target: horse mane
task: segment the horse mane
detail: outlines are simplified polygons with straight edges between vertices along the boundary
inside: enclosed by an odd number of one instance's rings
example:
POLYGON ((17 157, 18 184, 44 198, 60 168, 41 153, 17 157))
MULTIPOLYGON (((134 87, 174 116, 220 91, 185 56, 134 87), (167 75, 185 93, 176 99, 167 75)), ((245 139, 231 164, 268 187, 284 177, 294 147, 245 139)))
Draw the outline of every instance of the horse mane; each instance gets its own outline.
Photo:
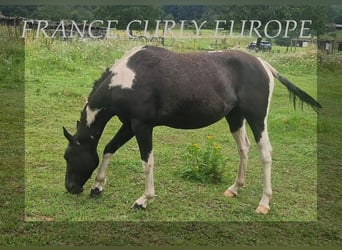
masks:
POLYGON ((97 89, 101 84, 109 75, 113 74, 109 69, 108 67, 102 74, 100 78, 95 81, 94 81, 92 90, 89 95, 88 100, 89 98, 97 89))

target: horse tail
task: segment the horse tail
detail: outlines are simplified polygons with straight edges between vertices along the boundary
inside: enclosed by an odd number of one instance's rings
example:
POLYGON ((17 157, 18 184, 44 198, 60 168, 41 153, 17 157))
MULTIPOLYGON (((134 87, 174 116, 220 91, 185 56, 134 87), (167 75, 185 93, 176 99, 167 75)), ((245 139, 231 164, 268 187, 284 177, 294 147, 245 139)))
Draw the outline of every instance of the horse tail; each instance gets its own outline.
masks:
POLYGON ((299 98, 301 102, 301 103, 303 107, 303 102, 307 103, 309 105, 318 113, 319 111, 322 107, 320 103, 319 103, 312 97, 304 91, 299 88, 296 86, 286 78, 276 71, 270 64, 263 60, 263 61, 272 73, 273 76, 277 79, 287 88, 289 92, 289 96, 290 100, 292 99, 293 104, 295 109, 296 108, 297 98, 299 98))

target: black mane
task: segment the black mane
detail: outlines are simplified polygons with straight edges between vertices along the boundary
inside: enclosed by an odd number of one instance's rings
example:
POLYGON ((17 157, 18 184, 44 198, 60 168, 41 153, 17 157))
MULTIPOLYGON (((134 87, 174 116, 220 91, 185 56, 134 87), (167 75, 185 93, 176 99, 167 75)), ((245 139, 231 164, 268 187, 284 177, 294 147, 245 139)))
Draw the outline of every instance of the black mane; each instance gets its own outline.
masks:
POLYGON ((93 87, 92 90, 89 95, 88 98, 88 100, 91 95, 92 97, 92 95, 103 82, 108 76, 112 76, 113 73, 108 69, 110 68, 107 68, 105 72, 103 72, 100 78, 93 83, 93 87))

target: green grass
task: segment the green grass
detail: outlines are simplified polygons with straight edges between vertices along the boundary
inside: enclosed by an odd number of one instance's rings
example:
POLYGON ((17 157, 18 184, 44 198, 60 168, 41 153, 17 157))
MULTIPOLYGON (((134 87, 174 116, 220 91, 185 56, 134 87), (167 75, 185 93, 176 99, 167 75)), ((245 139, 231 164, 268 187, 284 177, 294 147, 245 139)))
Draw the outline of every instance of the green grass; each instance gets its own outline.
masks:
MULTIPOLYGON (((6 31, 8 35, 0 35, 0 117, 0 184, 1 188, 0 195, 0 229, 1 233, 0 240, 0 245, 3 245, 3 237, 13 238, 13 234, 23 217, 24 205, 23 199, 25 187, 24 172, 24 115, 24 43, 13 35, 15 30, 8 28, 6 31)), ((4 31, 2 26, 0 26, 0 34, 4 31)))
MULTIPOLYGON (((70 131, 75 132, 76 121, 94 81, 116 58, 120 58, 126 48, 137 45, 106 41, 66 42, 34 40, 26 43, 25 70, 25 93, 19 72, 23 67, 23 60, 9 60, 7 69, 1 68, 1 142, 0 146, 1 166, 0 179, 2 188, 0 199, 0 245, 56 245, 60 246, 87 245, 184 245, 188 246, 267 245, 340 245, 342 240, 340 226, 341 210, 341 195, 340 168, 341 108, 339 83, 342 76, 334 60, 321 72, 319 97, 324 107, 316 130, 316 114, 308 108, 293 110, 286 91, 280 84, 276 84, 269 117, 269 129, 273 150, 273 196, 270 215, 261 216, 254 213, 262 191, 261 180, 262 169, 257 148, 252 142, 246 187, 242 189, 237 199, 226 199, 222 193, 234 180, 238 162, 238 157, 233 140, 224 121, 204 129, 187 131, 159 127, 154 130, 155 154, 155 182, 157 197, 145 211, 130 210, 130 206, 144 191, 144 182, 137 144, 134 139, 120 149, 111 162, 108 174, 108 183, 102 196, 96 199, 89 199, 89 190, 93 180, 87 183, 83 194, 76 196, 65 193, 64 185, 65 163, 62 156, 67 143, 62 134, 62 126, 66 126, 70 131), (216 184, 205 184, 182 180, 179 173, 187 145, 205 141, 208 135, 214 136, 215 141, 224 147, 227 159, 223 182, 216 184), (317 131, 319 143, 315 144, 317 131)), ((292 54, 272 53, 260 54, 292 81, 316 97, 316 65, 312 64, 311 51, 298 51, 292 54), (289 58, 297 58, 300 53, 306 59, 300 63, 290 63, 289 58)), ((22 57, 17 40, 1 43, 1 48, 8 48, 9 53, 3 53, 2 58, 22 57)), ((119 122, 115 117, 107 127, 99 145, 99 153, 119 126, 119 122)))

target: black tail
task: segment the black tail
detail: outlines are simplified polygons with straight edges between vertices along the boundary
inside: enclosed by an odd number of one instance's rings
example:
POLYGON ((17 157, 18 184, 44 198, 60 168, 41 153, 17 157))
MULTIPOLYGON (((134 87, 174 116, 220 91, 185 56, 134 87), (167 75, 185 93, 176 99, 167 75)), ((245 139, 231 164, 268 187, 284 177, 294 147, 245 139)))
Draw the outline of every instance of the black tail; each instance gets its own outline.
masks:
POLYGON ((289 81, 289 80, 278 73, 274 74, 274 75, 284 86, 286 86, 290 94, 290 99, 292 99, 295 108, 296 106, 297 96, 300 100, 302 105, 304 101, 306 103, 309 105, 318 113, 320 109, 322 107, 315 99, 305 92, 299 88, 289 81))
POLYGON ((267 62, 261 59, 260 59, 265 66, 269 68, 275 78, 276 78, 285 86, 286 86, 290 94, 290 99, 292 99, 295 109, 296 107, 297 96, 300 100, 302 105, 304 102, 311 106, 318 114, 319 111, 322 107, 315 99, 292 83, 286 78, 281 75, 267 62))

